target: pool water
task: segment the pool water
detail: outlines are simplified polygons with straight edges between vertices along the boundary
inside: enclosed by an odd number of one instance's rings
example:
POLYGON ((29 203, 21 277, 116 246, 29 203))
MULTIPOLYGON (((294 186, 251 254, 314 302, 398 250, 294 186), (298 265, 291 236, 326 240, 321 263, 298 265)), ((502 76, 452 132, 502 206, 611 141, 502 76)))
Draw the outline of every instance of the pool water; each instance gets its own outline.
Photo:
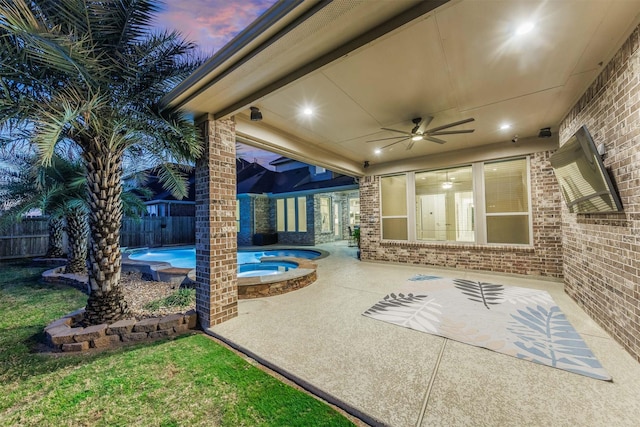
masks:
POLYGON ((239 264, 238 269, 238 277, 254 277, 270 275, 280 274, 292 269, 298 268, 296 263, 281 261, 268 261, 261 263, 255 263, 239 264))
MULTIPOLYGON (((257 272, 264 271, 264 274, 256 274, 253 276, 258 276, 268 274, 276 274, 284 271, 277 271, 266 269, 258 269, 254 267, 261 265, 260 259, 264 257, 294 257, 308 259, 313 259, 321 256, 320 252, 311 250, 297 249, 288 249, 284 250, 246 251, 239 251, 237 254, 237 261, 239 265, 239 277, 251 277, 249 276, 242 276, 243 272, 243 265, 252 264, 257 272)), ((178 248, 174 249, 154 249, 135 251, 129 255, 129 259, 140 261, 157 261, 170 263, 173 267, 180 268, 195 268, 195 248, 178 248)), ((281 264, 290 264, 282 266, 288 268, 295 268, 296 265, 292 263, 278 262, 281 264)), ((248 273, 249 268, 245 267, 244 273, 248 273)), ((269 262, 272 266, 276 263, 269 262)))

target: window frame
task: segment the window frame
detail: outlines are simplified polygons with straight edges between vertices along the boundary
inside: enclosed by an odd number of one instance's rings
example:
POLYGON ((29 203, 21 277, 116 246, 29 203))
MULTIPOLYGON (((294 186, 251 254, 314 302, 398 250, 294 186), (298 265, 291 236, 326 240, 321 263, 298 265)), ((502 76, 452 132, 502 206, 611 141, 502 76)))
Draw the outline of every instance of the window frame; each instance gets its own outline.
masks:
POLYGON ((379 177, 378 193, 380 217, 380 238, 382 243, 399 242, 422 245, 454 245, 503 247, 507 246, 528 247, 534 247, 533 218, 532 193, 531 182, 531 155, 494 159, 429 169, 384 175, 379 177), (415 178, 416 173, 438 171, 469 166, 472 168, 472 188, 474 204, 474 212, 473 216, 474 226, 474 241, 437 240, 421 240, 417 239, 416 195, 415 178), (528 210, 524 212, 518 212, 517 215, 529 215, 528 223, 529 243, 487 243, 487 216, 512 216, 517 213, 495 213, 487 215, 484 179, 484 168, 486 164, 526 159, 526 172, 528 199, 528 210), (395 176, 406 176, 406 215, 382 216, 382 179, 395 176), (407 240, 385 239, 383 221, 387 218, 407 218, 407 240))
MULTIPOLYGON (((533 247, 533 217, 532 200, 531 177, 531 171, 530 156, 525 156, 524 159, 526 163, 527 195, 528 210, 523 212, 512 212, 490 213, 486 213, 486 196, 482 197, 484 216, 483 228, 484 232, 484 245, 491 246, 495 246, 514 245, 526 247, 529 246, 533 247), (519 243, 489 243, 487 233, 487 217, 510 216, 523 216, 528 214, 528 223, 529 243, 525 244, 519 243)), ((481 162, 482 186, 482 194, 485 194, 484 175, 484 167, 488 164, 511 161, 523 159, 523 157, 513 157, 515 158, 499 159, 481 162)))
POLYGON ((279 233, 308 233, 307 214, 307 196, 284 196, 276 199, 276 231, 279 233), (289 218, 289 200, 293 200, 293 219, 289 218), (305 206, 305 212, 301 215, 300 205, 305 206), (291 231, 289 229, 289 224, 293 224, 295 230, 291 231), (305 227, 300 227, 302 223, 305 227))
POLYGON ((333 201, 332 197, 328 196, 318 196, 318 204, 320 216, 320 233, 323 234, 333 233, 334 229, 333 224, 333 201), (323 200, 327 200, 327 205, 328 211, 327 218, 328 230, 323 229, 322 216, 323 215, 322 210, 323 206, 322 205, 323 200))
POLYGON ((406 219, 407 223, 407 235, 408 239, 406 241, 412 241, 412 236, 414 237, 413 241, 415 241, 416 228, 414 223, 413 226, 408 215, 410 211, 409 206, 415 205, 415 194, 413 197, 413 204, 410 199, 411 196, 409 190, 410 188, 409 182, 411 178, 413 183, 415 186, 415 177, 414 172, 408 172, 406 173, 398 173, 381 176, 379 182, 379 195, 380 229, 380 237, 382 241, 400 241, 404 242, 405 240, 389 239, 384 239, 384 219, 406 219), (407 203, 405 215, 383 215, 382 196, 382 178, 399 177, 401 176, 405 176, 405 181, 406 203, 407 203))

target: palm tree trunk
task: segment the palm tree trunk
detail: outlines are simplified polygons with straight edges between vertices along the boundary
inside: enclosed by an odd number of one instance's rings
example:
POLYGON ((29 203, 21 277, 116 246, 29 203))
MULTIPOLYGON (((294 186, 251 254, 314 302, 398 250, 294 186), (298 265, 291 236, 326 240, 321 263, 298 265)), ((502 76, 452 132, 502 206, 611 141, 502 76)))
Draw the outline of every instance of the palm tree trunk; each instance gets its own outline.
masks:
POLYGON ((48 249, 45 257, 50 258, 61 258, 65 257, 65 253, 63 249, 64 223, 64 218, 60 217, 50 217, 48 225, 49 227, 49 236, 48 249))
POLYGON ((111 152, 106 145, 94 144, 91 150, 85 150, 83 155, 87 169, 87 181, 89 201, 89 221, 90 235, 88 272, 90 289, 90 293, 85 312, 85 323, 92 325, 112 322, 122 318, 128 311, 127 303, 124 299, 122 288, 119 282, 121 273, 120 230, 122 219, 121 183, 122 171, 121 167, 122 157, 111 152))
POLYGON ((87 249, 88 233, 88 225, 87 216, 84 210, 80 207, 72 207, 66 216, 67 222, 67 231, 69 243, 69 252, 67 264, 65 268, 65 273, 86 274, 87 270, 86 264, 88 248, 87 249))

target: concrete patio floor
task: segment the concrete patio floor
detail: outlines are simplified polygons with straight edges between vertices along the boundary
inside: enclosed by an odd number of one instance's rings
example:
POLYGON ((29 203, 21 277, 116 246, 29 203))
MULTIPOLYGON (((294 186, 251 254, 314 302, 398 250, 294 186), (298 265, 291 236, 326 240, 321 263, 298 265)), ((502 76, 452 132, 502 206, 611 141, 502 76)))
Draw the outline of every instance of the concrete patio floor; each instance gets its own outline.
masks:
POLYGON ((564 292, 562 282, 471 271, 362 262, 355 259, 355 250, 340 242, 317 246, 332 253, 329 257, 318 261, 318 280, 308 287, 283 295, 239 302, 239 316, 208 331, 353 408, 367 415, 374 424, 394 426, 539 426, 543 425, 592 426, 638 426, 640 409, 640 365, 574 303, 564 292), (605 382, 379 321, 360 315, 388 293, 397 291, 405 281, 417 273, 468 279, 547 290, 613 378, 613 382, 605 382))

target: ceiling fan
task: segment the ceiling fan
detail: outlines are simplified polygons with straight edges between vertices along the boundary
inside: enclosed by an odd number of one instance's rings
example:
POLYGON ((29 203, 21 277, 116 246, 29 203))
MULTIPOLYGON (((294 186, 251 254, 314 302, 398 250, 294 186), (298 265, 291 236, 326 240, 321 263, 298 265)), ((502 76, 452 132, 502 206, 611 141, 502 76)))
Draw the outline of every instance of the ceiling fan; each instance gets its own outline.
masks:
POLYGON ((367 141, 368 142, 374 142, 388 140, 397 140, 379 149, 384 149, 406 140, 411 140, 407 146, 405 150, 410 150, 417 141, 426 140, 437 143, 442 144, 447 142, 434 136, 471 133, 476 129, 466 130, 444 130, 446 129, 474 121, 474 118, 470 118, 429 129, 425 129, 434 118, 430 116, 423 120, 420 116, 411 120, 414 126, 410 132, 387 128, 381 129, 402 134, 402 136, 398 136, 367 141))

